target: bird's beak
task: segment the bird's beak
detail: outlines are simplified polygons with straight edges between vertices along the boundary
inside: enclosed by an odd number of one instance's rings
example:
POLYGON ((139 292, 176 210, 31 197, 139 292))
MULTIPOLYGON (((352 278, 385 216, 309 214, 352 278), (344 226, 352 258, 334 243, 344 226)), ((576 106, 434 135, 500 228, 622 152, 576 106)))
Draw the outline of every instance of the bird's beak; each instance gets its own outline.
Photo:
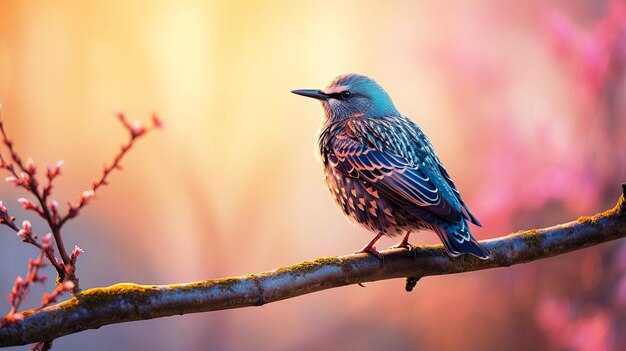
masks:
POLYGON ((328 95, 319 90, 305 89, 301 90, 292 90, 291 92, 295 94, 313 98, 320 100, 326 100, 330 97, 328 95))

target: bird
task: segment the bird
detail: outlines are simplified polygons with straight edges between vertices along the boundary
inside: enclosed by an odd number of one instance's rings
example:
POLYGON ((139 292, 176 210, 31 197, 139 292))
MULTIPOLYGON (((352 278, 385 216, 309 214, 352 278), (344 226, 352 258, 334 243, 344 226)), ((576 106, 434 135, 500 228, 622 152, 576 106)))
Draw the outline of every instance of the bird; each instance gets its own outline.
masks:
POLYGON ((382 236, 394 237, 404 235, 402 241, 391 248, 413 249, 408 240, 411 233, 420 230, 433 230, 441 240, 448 254, 453 257, 463 254, 470 254, 481 259, 489 259, 489 253, 471 234, 468 223, 482 226, 469 209, 426 135, 415 122, 398 111, 387 92, 373 78, 355 73, 337 76, 326 88, 291 90, 295 94, 319 100, 322 106, 323 114, 317 137, 316 151, 323 169, 324 179, 332 198, 340 210, 351 222, 359 224, 377 235, 357 253, 369 253, 383 260, 375 245, 382 236))

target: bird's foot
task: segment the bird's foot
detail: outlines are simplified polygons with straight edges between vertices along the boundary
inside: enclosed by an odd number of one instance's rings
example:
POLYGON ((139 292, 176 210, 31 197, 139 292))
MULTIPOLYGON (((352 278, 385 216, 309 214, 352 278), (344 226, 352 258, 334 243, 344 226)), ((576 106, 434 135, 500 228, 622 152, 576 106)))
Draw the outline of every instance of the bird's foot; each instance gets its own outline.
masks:
POLYGON ((407 249, 410 253, 413 249, 413 246, 407 242, 402 241, 402 242, 388 248, 389 250, 396 249, 403 249, 401 248, 407 249))
POLYGON ((395 249, 402 248, 406 249, 410 252, 412 251, 413 247, 413 246, 409 244, 409 240, 410 232, 406 234, 401 242, 389 248, 390 249, 395 249))
POLYGON ((412 251, 413 247, 413 246, 409 244, 409 238, 411 233, 409 230, 403 238, 401 242, 389 248, 390 249, 395 249, 402 248, 406 249, 410 252, 412 251))
POLYGON ((369 246, 369 245, 359 250, 354 252, 354 254, 367 253, 376 256, 381 262, 384 261, 384 256, 379 252, 378 252, 374 246, 369 246))
POLYGON ((376 250, 375 245, 378 240, 383 234, 384 233, 379 233, 364 247, 360 250, 359 250, 353 253, 357 254, 362 253, 367 253, 371 254, 375 256, 381 261, 381 266, 384 261, 384 258, 382 254, 376 250))

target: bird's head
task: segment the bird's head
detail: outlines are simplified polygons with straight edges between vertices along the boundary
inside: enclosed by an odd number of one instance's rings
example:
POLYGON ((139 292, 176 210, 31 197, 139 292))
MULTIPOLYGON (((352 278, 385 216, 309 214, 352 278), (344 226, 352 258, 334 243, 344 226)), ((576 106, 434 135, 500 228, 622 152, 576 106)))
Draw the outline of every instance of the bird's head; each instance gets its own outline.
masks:
POLYGON ((321 90, 293 90, 292 93, 320 100, 325 113, 326 120, 323 122, 328 123, 339 122, 351 117, 374 117, 399 115, 390 97, 378 83, 369 77, 353 73, 342 75, 333 80, 327 87, 321 90))

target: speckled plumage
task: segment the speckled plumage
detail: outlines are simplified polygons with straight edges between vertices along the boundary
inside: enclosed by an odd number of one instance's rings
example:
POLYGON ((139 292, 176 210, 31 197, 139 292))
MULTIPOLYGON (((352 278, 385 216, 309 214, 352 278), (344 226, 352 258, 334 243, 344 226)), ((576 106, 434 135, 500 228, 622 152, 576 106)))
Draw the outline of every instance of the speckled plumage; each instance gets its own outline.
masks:
POLYGON ((319 99, 322 103, 324 114, 318 140, 318 148, 326 183, 334 200, 342 212, 351 220, 378 234, 362 251, 378 254, 373 245, 381 235, 394 236, 406 233, 402 246, 407 245, 408 234, 419 229, 433 229, 441 239, 450 255, 456 256, 467 252, 483 259, 489 256, 471 235, 467 221, 480 225, 478 221, 470 212, 427 137, 413 121, 398 112, 386 92, 373 79, 357 74, 348 74, 337 78, 322 91, 306 90, 294 91, 294 93, 319 99))

